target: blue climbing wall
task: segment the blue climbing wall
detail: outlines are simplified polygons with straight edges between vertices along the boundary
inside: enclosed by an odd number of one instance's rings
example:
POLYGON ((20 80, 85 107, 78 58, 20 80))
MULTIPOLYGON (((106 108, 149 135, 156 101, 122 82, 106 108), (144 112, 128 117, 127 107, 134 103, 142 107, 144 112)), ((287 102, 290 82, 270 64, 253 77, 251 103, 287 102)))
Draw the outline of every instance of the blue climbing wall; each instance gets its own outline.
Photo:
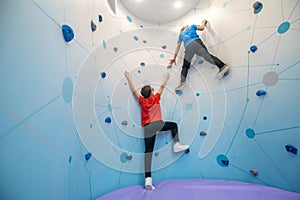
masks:
POLYGON ((171 21, 158 23, 143 21, 122 6, 121 1, 118 6, 112 1, 57 1, 25 0, 20 2, 5 0, 0 5, 1 24, 0 47, 1 66, 0 103, 0 199, 93 199, 122 187, 144 184, 143 173, 143 130, 140 124, 140 108, 131 93, 123 74, 126 69, 131 73, 136 87, 140 88, 145 84, 150 84, 157 90, 165 72, 169 72, 171 77, 162 95, 163 119, 178 122, 181 142, 191 145, 189 154, 173 154, 170 132, 158 133, 153 160, 153 182, 175 178, 200 178, 236 180, 266 185, 300 193, 300 179, 297 174, 300 167, 299 155, 296 150, 300 148, 299 132, 300 128, 300 59, 299 39, 300 21, 300 0, 263 0, 261 6, 254 10, 252 1, 216 1, 200 1, 190 12, 171 21), (222 80, 214 79, 217 68, 199 57, 194 57, 185 88, 182 93, 175 94, 174 89, 179 83, 183 52, 182 47, 177 60, 177 65, 170 69, 166 67, 174 51, 180 26, 186 23, 200 23, 203 18, 208 19, 207 29, 199 34, 212 54, 216 55, 231 66, 231 73, 222 80))

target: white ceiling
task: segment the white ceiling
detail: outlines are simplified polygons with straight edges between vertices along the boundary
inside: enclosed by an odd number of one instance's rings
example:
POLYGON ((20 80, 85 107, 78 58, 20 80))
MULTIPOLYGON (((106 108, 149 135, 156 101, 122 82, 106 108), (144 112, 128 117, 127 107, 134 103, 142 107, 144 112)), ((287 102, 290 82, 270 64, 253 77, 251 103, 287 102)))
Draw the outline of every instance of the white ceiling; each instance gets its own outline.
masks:
POLYGON ((200 0, 122 0, 118 1, 123 5, 124 8, 128 10, 131 14, 138 18, 139 18, 148 22, 156 23, 160 23, 173 21, 185 15, 189 12, 191 11, 199 4, 200 0))

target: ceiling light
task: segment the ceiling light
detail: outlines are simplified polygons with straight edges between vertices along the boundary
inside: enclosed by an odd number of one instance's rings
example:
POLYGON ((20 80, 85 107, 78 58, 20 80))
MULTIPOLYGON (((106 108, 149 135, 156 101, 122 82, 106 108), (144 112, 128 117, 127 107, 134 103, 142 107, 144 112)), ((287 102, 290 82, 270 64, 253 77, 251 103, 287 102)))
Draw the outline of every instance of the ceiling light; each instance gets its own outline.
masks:
POLYGON ((174 7, 177 9, 181 8, 182 6, 182 2, 181 1, 177 1, 174 3, 174 7))

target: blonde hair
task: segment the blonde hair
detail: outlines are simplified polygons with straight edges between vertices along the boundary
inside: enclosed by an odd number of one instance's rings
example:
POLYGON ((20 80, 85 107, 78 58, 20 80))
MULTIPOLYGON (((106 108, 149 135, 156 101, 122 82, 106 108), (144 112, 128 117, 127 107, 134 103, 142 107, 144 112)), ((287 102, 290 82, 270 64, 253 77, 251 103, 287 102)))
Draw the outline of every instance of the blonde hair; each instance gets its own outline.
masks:
POLYGON ((188 24, 183 25, 180 29, 180 33, 181 32, 187 28, 188 26, 188 24))

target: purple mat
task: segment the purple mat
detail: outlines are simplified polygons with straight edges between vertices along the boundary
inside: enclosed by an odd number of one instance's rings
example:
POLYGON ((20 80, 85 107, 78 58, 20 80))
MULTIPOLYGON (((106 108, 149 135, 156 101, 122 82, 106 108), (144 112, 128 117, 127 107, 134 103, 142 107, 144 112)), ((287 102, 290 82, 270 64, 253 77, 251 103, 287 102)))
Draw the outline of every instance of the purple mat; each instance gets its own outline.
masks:
POLYGON ((174 179, 164 181, 154 184, 156 189, 152 191, 145 190, 143 186, 133 186, 117 190, 107 194, 97 199, 98 200, 202 200, 200 199, 207 200, 300 200, 300 193, 296 193, 283 190, 262 185, 243 182, 236 181, 222 180, 196 179, 174 179))

